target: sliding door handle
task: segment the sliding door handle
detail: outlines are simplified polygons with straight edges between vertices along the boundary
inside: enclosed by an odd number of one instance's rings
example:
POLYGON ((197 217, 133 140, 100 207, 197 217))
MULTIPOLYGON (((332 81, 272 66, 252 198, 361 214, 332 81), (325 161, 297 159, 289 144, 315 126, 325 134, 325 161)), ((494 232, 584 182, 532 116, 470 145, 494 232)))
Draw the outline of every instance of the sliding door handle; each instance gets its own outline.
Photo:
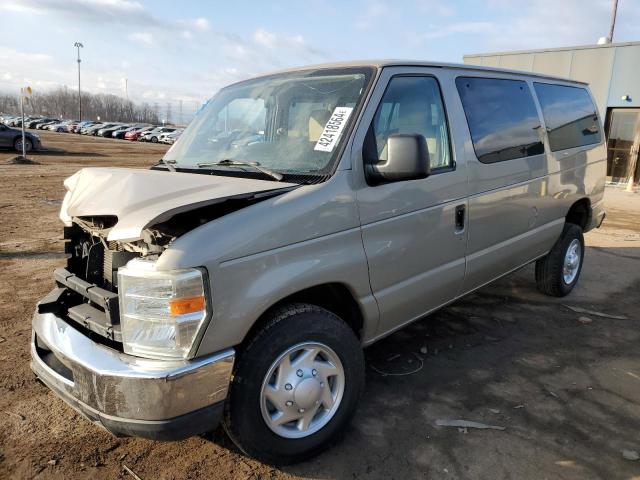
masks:
POLYGON ((460 233, 464 232, 465 228, 466 220, 466 205, 462 204, 455 207, 455 233, 459 234, 460 233))

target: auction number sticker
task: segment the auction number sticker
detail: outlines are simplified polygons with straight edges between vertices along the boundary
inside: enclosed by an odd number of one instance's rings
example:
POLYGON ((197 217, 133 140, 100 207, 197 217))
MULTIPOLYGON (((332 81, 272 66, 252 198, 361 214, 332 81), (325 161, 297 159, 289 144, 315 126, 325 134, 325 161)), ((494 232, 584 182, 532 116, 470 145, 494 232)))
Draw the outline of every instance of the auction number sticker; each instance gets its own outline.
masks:
POLYGON ((348 120, 348 119, 352 112, 353 108, 349 107, 336 107, 333 112, 315 146, 314 150, 318 151, 331 152, 334 148, 348 120))

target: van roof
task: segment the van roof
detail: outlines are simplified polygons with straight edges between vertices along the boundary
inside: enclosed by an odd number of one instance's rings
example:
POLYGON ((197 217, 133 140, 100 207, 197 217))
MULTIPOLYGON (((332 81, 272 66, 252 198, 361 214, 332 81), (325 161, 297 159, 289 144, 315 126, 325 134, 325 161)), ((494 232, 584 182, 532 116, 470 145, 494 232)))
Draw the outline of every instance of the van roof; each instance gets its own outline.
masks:
POLYGON ((571 83, 587 85, 588 83, 563 77, 548 75, 539 73, 492 67, 479 66, 467 64, 410 60, 381 59, 374 60, 347 61, 303 66, 280 70, 259 75, 257 77, 267 76, 279 73, 283 73, 300 71, 312 69, 320 69, 358 67, 372 67, 377 68, 403 66, 417 66, 477 71, 513 74, 554 80, 571 83))

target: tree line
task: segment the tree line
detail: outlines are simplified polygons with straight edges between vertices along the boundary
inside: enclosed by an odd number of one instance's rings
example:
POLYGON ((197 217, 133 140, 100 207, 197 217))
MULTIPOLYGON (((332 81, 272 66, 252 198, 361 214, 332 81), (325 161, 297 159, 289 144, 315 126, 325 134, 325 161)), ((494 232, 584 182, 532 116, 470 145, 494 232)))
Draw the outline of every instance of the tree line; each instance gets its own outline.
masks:
MULTIPOLYGON (((151 105, 147 103, 136 104, 130 100, 111 94, 95 94, 82 92, 82 120, 95 120, 99 118, 104 121, 131 122, 158 124, 160 120, 158 105, 151 105)), ((61 87, 48 92, 35 92, 25 103, 25 115, 41 115, 54 118, 71 119, 78 119, 78 99, 77 92, 61 87)), ((19 95, 0 94, 0 113, 20 115, 20 99, 19 95)))

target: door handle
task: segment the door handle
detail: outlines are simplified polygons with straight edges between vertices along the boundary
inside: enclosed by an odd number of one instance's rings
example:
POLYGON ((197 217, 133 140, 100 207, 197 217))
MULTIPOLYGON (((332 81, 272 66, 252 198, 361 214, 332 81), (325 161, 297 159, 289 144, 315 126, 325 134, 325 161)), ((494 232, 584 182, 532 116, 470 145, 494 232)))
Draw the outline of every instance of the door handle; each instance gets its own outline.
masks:
POLYGON ((459 234, 464 232, 465 228, 466 218, 465 220, 466 212, 466 205, 462 204, 455 207, 455 233, 459 234))

